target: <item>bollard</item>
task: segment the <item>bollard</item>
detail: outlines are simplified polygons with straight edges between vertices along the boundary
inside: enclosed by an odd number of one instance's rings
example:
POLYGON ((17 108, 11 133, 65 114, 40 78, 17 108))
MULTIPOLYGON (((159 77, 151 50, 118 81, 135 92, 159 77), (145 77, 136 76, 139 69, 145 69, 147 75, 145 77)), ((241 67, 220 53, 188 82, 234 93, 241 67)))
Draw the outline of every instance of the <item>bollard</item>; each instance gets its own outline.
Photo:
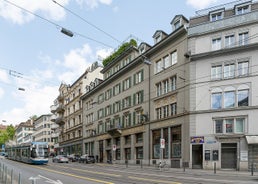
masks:
POLYGON ((253 176, 254 172, 254 163, 252 161, 251 166, 251 176, 253 176))
POLYGON ((186 165, 184 161, 183 163, 183 172, 185 172, 185 165, 186 165))
POLYGON ((143 168, 142 161, 143 160, 140 160, 141 168, 143 168))
POLYGON ((13 184, 13 168, 11 171, 11 184, 13 184))
POLYGON ((21 184, 21 173, 19 172, 18 184, 21 184))
POLYGON ((216 162, 214 162, 214 174, 216 174, 216 162))
POLYGON ((126 166, 127 169, 128 167, 128 160, 125 160, 126 166))

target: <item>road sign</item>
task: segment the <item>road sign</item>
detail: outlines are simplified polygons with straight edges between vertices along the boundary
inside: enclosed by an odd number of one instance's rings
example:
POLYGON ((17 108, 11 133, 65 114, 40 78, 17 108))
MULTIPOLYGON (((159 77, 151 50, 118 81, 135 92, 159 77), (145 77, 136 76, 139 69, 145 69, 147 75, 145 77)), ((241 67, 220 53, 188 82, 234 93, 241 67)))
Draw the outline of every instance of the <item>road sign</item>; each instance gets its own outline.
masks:
POLYGON ((160 148, 163 149, 165 148, 165 139, 160 139, 160 148))
POLYGON ((116 145, 114 143, 113 147, 113 151, 116 151, 116 145))

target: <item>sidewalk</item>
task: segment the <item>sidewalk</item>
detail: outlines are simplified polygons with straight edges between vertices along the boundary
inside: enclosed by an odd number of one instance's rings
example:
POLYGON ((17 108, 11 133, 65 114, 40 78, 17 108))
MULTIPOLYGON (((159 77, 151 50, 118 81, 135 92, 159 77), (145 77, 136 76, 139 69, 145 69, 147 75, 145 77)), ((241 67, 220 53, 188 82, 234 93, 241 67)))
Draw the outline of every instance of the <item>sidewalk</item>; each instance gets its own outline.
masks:
POLYGON ((110 164, 100 163, 97 165, 110 166, 116 168, 132 170, 139 170, 145 171, 143 170, 156 171, 166 173, 171 173, 185 174, 183 173, 190 175, 209 175, 228 176, 244 176, 248 177, 249 176, 251 177, 258 177, 258 172, 253 172, 253 175, 252 174, 250 171, 239 171, 227 169, 222 169, 214 171, 214 170, 195 169, 185 168, 169 168, 169 170, 167 171, 162 171, 155 169, 156 168, 152 165, 148 166, 149 165, 132 165, 128 164, 127 166, 124 164, 110 164))

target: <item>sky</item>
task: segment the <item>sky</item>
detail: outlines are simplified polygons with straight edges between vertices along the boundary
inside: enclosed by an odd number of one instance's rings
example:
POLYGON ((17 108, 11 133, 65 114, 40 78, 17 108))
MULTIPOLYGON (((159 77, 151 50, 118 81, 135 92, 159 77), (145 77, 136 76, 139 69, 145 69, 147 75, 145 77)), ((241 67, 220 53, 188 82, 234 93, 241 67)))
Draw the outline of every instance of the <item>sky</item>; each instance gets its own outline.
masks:
POLYGON ((153 34, 158 30, 162 30, 168 34, 172 32, 170 23, 175 15, 182 14, 188 19, 196 15, 196 11, 224 3, 231 2, 226 0, 164 0, 160 1, 138 0, 132 0, 128 1, 120 0, 8 0, 0 0, 0 124, 9 125, 16 125, 27 120, 31 117, 35 115, 39 117, 44 114, 50 114, 50 107, 58 95, 58 89, 61 83, 72 84, 93 62, 98 61, 102 64, 101 60, 107 56, 124 42, 132 38, 139 43, 144 42, 153 45, 153 34), (60 32, 62 27, 73 32, 73 37, 70 37, 60 32))

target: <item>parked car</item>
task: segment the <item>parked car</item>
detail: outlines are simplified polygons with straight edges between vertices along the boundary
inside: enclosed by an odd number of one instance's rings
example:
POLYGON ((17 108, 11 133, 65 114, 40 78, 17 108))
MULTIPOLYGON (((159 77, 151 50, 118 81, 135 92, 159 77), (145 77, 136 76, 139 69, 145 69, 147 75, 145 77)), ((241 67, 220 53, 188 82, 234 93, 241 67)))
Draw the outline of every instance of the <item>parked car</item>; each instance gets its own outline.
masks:
POLYGON ((90 156, 87 154, 83 155, 79 158, 79 163, 85 163, 83 162, 88 163, 95 163, 95 157, 94 156, 90 156))
POLYGON ((58 155, 52 158, 53 164, 54 162, 59 163, 68 163, 69 161, 69 159, 64 155, 58 155))
POLYGON ((69 160, 69 161, 74 162, 78 161, 80 157, 80 155, 72 154, 67 156, 69 160))

